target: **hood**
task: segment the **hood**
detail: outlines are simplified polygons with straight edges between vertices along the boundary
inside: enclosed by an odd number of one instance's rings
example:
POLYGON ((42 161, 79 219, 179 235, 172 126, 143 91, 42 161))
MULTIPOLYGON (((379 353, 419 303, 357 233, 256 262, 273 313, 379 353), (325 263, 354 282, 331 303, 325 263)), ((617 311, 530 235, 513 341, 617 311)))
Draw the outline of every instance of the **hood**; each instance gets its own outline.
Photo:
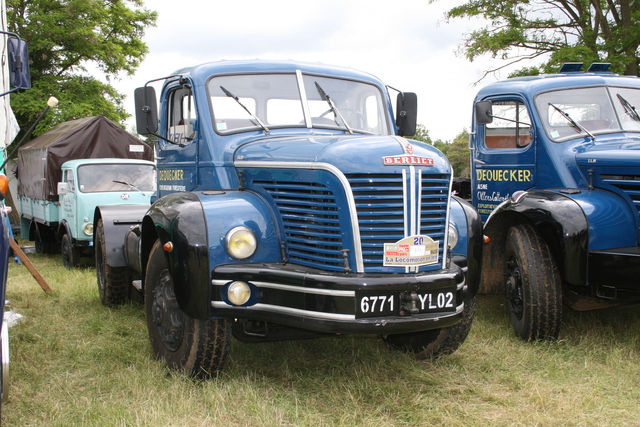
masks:
POLYGON ((602 144, 591 144, 581 148, 576 155, 576 161, 579 166, 584 167, 640 167, 640 141, 628 141, 602 144))
POLYGON ((408 166, 428 167, 431 173, 451 173, 450 166, 445 156, 438 150, 428 144, 395 136, 353 135, 326 135, 319 136, 279 137, 267 138, 245 144, 236 150, 234 161, 250 162, 299 163, 324 163, 334 165, 345 173, 355 173, 370 172, 387 173, 400 172, 408 166))

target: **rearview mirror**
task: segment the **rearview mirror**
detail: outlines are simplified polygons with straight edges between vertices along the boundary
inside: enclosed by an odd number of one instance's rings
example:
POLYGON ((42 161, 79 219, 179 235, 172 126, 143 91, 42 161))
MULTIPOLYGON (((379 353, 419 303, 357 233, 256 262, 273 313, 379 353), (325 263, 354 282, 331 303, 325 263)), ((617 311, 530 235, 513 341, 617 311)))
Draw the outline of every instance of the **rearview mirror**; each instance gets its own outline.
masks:
POLYGON ((136 132, 142 135, 146 135, 155 134, 158 130, 158 115, 155 90, 152 86, 146 86, 135 89, 134 94, 136 121, 136 132))
POLYGON ((492 102, 488 100, 484 101, 480 101, 475 104, 475 108, 476 124, 485 124, 492 123, 493 119, 492 108, 492 102))
POLYGON ((18 89, 27 89, 31 88, 31 84, 29 66, 28 46, 26 41, 17 36, 15 37, 9 37, 7 42, 9 63, 10 79, 11 86, 18 89))
POLYGON ((417 125, 417 95, 414 93, 406 92, 402 92, 398 94, 396 106, 396 124, 398 127, 398 132, 400 136, 410 136, 415 134, 417 125))
POLYGON ((57 191, 58 195, 65 195, 69 193, 69 184, 66 182, 58 182, 57 185, 57 191))

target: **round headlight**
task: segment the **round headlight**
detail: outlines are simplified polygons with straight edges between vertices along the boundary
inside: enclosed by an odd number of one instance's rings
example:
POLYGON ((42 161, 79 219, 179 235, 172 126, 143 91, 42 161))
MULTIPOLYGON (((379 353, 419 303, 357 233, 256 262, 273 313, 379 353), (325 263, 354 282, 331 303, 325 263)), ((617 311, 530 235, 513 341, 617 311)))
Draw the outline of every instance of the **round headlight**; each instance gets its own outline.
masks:
POLYGON ((458 241, 458 233, 456 228, 453 224, 449 223, 448 230, 448 245, 447 245, 449 249, 452 249, 457 245, 458 241))
POLYGON ((251 290, 248 284, 240 281, 237 281, 228 286, 227 293, 227 297, 229 301, 234 305, 240 306, 246 303, 249 299, 251 295, 251 290))
POLYGON ((225 239, 226 249, 230 256, 238 260, 246 259, 253 255, 257 248, 257 240, 253 232, 249 228, 242 226, 234 228, 228 232, 225 239))
POLYGON ((85 223, 83 230, 86 235, 91 236, 93 235, 93 224, 91 223, 87 223, 86 225, 85 223))

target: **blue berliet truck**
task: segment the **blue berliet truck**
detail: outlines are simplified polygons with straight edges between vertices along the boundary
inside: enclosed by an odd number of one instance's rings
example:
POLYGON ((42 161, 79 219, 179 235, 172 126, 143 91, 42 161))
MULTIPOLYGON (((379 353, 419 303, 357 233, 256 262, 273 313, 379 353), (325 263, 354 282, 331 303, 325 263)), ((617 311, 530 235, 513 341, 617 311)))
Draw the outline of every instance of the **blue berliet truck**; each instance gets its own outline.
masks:
POLYGON ((155 355, 171 367, 201 378, 216 374, 225 362, 231 337, 253 342, 348 334, 378 334, 392 346, 411 351, 422 357, 453 352, 464 341, 472 322, 479 279, 482 244, 482 222, 471 205, 451 196, 452 168, 443 154, 427 144, 403 138, 415 132, 417 100, 414 93, 397 93, 396 119, 387 87, 371 75, 349 69, 316 64, 254 61, 220 61, 180 70, 165 79, 158 103, 152 84, 135 90, 138 133, 157 136, 158 192, 153 205, 105 207, 96 211, 95 245, 98 284, 103 304, 118 304, 127 298, 130 281, 144 295, 148 332, 155 355))
POLYGON ((472 129, 472 200, 485 222, 484 232, 491 241, 484 248, 481 290, 488 293, 505 293, 511 321, 517 333, 524 341, 559 337, 563 303, 577 310, 587 310, 640 302, 640 109, 640 79, 608 73, 608 64, 594 64, 584 73, 580 63, 564 64, 558 74, 515 78, 487 85, 476 96, 472 129))

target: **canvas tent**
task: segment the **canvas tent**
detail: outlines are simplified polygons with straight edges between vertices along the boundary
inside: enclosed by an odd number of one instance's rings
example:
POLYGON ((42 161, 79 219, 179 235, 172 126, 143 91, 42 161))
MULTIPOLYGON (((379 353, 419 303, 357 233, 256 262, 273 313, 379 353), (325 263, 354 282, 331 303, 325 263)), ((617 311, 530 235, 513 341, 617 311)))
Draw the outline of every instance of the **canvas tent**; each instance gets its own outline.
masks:
POLYGON ((70 160, 90 158, 127 158, 153 161, 153 149, 102 115, 93 117, 74 120, 61 123, 45 133, 33 139, 18 150, 18 159, 16 167, 16 172, 18 179, 18 193, 23 196, 44 200, 54 201, 58 200, 57 191, 57 183, 62 180, 61 171, 61 165, 65 162, 70 160))

